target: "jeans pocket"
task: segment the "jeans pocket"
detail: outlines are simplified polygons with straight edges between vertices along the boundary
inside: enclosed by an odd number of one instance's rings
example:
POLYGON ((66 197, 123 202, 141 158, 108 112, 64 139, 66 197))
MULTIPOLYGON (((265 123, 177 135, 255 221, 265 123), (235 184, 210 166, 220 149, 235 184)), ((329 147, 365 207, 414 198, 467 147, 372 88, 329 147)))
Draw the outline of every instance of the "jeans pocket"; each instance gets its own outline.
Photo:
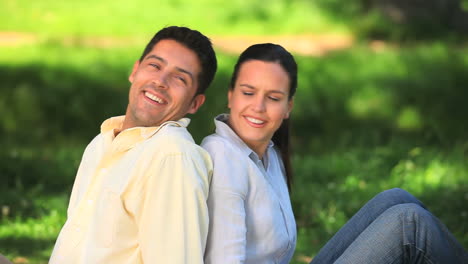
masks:
POLYGON ((120 197, 116 192, 106 189, 103 198, 98 206, 97 228, 99 229, 99 233, 97 236, 97 240, 98 244, 104 247, 110 247, 114 240, 116 231, 116 211, 118 207, 120 201, 120 197))

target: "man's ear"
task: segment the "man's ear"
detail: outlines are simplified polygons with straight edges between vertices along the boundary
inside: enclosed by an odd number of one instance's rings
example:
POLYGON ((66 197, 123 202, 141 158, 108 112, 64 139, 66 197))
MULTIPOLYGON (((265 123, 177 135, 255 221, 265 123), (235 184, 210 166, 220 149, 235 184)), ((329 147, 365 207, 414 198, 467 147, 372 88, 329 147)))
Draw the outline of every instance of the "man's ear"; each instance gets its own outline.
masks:
POLYGON ((130 73, 128 80, 129 78, 130 83, 133 83, 134 79, 134 75, 135 75, 140 63, 138 59, 134 64, 131 74, 130 73))
POLYGON ((204 94, 199 94, 195 96, 192 101, 190 107, 188 111, 189 114, 195 114, 200 107, 202 106, 205 101, 206 98, 204 94))
POLYGON ((288 119, 290 115, 291 110, 292 111, 294 104, 294 98, 291 98, 288 102, 288 110, 286 114, 285 115, 284 119, 288 119))

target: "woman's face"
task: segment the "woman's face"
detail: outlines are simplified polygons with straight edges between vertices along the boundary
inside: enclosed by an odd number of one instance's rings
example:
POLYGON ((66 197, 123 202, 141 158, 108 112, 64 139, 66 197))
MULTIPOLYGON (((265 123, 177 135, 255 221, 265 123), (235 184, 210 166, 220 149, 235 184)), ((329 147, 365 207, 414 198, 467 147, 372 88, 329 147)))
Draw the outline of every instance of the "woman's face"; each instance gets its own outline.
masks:
POLYGON ((240 67, 237 79, 233 88, 228 93, 228 106, 230 110, 229 125, 244 142, 261 157, 262 157, 275 131, 279 128, 282 123, 283 119, 288 118, 293 105, 293 101, 288 99, 289 91, 289 78, 285 70, 278 63, 255 60, 250 60, 243 63, 240 67))

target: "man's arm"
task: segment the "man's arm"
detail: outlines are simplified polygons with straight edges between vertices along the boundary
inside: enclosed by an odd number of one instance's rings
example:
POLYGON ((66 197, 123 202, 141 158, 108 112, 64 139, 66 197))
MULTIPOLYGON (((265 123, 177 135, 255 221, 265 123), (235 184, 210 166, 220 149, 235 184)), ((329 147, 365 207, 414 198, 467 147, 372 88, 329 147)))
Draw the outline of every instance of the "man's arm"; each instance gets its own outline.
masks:
POLYGON ((98 147, 99 144, 102 144, 102 138, 99 134, 89 143, 84 151, 80 164, 78 168, 76 176, 74 181, 67 211, 67 217, 69 217, 75 210, 87 189, 92 176, 93 176, 96 168, 100 159, 102 152, 98 147))
POLYGON ((145 172, 145 180, 140 198, 141 207, 135 216, 139 232, 138 237, 144 263, 203 263, 203 258, 208 230, 208 211, 206 201, 208 196, 209 180, 211 176, 211 161, 208 155, 196 148, 187 152, 168 154, 162 158, 152 162, 151 169, 145 172))

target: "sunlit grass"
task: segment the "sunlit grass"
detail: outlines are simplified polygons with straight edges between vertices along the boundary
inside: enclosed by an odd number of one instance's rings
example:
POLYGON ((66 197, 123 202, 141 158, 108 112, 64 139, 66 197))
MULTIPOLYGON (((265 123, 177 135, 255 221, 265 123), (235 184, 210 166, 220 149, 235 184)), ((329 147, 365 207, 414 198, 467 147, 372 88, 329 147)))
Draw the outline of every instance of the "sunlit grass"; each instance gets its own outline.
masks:
POLYGON ((66 218, 66 206, 68 199, 67 195, 61 194, 47 197, 43 196, 36 196, 34 202, 36 205, 45 209, 44 213, 39 217, 25 217, 17 216, 12 218, 4 215, 2 220, 0 220, 0 251, 9 259, 16 263, 47 263, 56 238, 66 218))
POLYGON ((260 0, 249 1, 235 0, 228 3, 220 0, 203 0, 189 1, 185 0, 169 1, 150 1, 146 0, 128 1, 120 1, 102 0, 98 1, 80 0, 69 2, 46 0, 31 1, 23 0, 5 0, 0 11, 0 30, 6 31, 33 32, 42 36, 50 37, 69 36, 147 36, 147 32, 154 32, 163 26, 174 25, 182 25, 191 27, 211 35, 239 35, 252 34, 261 35, 284 34, 294 34, 308 32, 329 32, 348 31, 349 26, 343 21, 338 21, 323 11, 316 2, 296 0, 291 1, 273 0, 266 5, 260 0))
MULTIPOLYGON (((295 258, 298 264, 314 256, 320 248, 347 219, 370 198, 382 190, 397 187, 407 189, 423 201, 451 229, 464 245, 468 245, 467 178, 467 164, 468 141, 464 134, 466 111, 464 104, 468 80, 465 73, 468 63, 467 49, 433 42, 411 46, 389 47, 377 51, 365 43, 358 43, 354 48, 320 57, 297 57, 300 71, 299 84, 293 114, 294 165, 296 176, 292 199, 298 225, 298 244, 295 258)), ((76 44, 46 43, 39 45, 28 45, 16 47, 0 47, 0 112, 0 131, 5 134, 0 152, 0 170, 3 178, 1 206, 7 206, 10 212, 2 217, 0 228, 0 252, 12 259, 21 256, 30 259, 32 263, 46 263, 57 234, 64 221, 69 192, 83 148, 98 133, 100 123, 108 116, 122 113, 126 103, 129 84, 127 78, 133 63, 140 55, 143 44, 127 47, 97 48, 76 44)), ((189 127, 198 142, 213 130, 212 116, 225 110, 227 86, 236 56, 219 53, 219 70, 213 86, 208 89, 207 101, 189 127)))

